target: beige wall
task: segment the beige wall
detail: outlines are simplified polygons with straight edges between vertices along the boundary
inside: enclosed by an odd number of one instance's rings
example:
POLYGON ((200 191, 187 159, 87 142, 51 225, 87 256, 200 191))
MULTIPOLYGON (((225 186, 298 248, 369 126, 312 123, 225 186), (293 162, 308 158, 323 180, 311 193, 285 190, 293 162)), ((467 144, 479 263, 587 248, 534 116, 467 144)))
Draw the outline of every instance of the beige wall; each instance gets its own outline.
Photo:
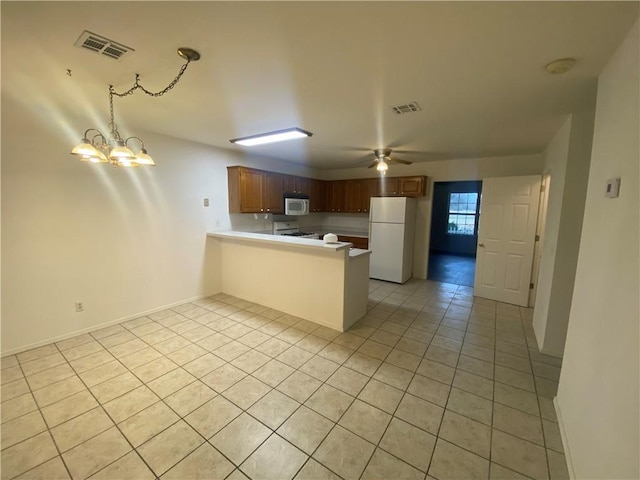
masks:
POLYGON ((240 155, 202 145, 140 132, 131 132, 143 137, 159 167, 130 170, 113 168, 105 165, 93 166, 77 161, 68 153, 91 121, 87 119, 69 122, 25 110, 19 102, 2 97, 2 354, 46 343, 174 304, 220 291, 221 285, 214 273, 220 264, 205 247, 207 230, 230 228, 231 220, 228 211, 226 165, 240 164, 311 176, 317 173, 312 170, 266 159, 248 160, 240 155), (85 312, 75 313, 74 303, 84 303, 85 312), (203 198, 210 198, 210 208, 203 207, 203 198))
MULTIPOLYGON (((418 278, 426 278, 427 274, 433 189, 433 182, 440 181, 479 180, 489 177, 513 176, 541 174, 543 160, 542 155, 528 155, 451 160, 417 163, 408 166, 402 165, 391 165, 387 175, 393 176, 424 175, 429 176, 428 181, 426 196, 418 199, 416 215, 416 226, 414 242, 414 258, 413 275, 418 278)), ((323 172, 325 179, 356 178, 364 178, 378 176, 374 169, 359 168, 323 172)))
POLYGON ((550 175, 550 183, 541 259, 534 313, 533 324, 538 344, 543 353, 559 357, 563 354, 568 323, 579 249, 590 160, 595 110, 596 81, 585 94, 581 110, 574 112, 559 131, 545 151, 544 173, 550 175))
POLYGON ((575 478, 636 479, 640 477, 639 455, 640 449, 640 352, 639 256, 640 154, 640 43, 639 26, 637 22, 599 78, 593 145, 577 272, 557 401, 567 456, 575 478), (605 181, 614 177, 621 177, 620 197, 615 199, 605 198, 605 181))
POLYGON ((542 240, 542 252, 537 283, 533 323, 534 330, 539 347, 543 345, 546 331, 549 303, 551 296, 554 264, 556 259, 557 243, 561 217, 562 197, 564 191, 566 176, 566 166, 569 150, 572 116, 568 116, 567 119, 544 151, 544 173, 550 173, 548 189, 548 195, 544 236, 542 240))
MULTIPOLYGON (((219 291, 222 285, 214 274, 220 262, 205 247, 205 231, 230 229, 239 226, 244 230, 257 231, 270 228, 270 219, 228 215, 226 166, 241 164, 274 171, 320 178, 322 172, 270 159, 250 159, 237 153, 171 138, 139 132, 158 164, 157 168, 128 170, 103 166, 91 166, 77 161, 68 153, 90 121, 86 119, 57 119, 24 109, 19 101, 2 98, 2 355, 26 349, 219 291), (75 302, 83 302, 85 311, 77 314, 74 309, 75 302), (210 207, 203 207, 203 198, 210 198, 210 207)), ((540 173, 541 156, 527 156, 438 162, 398 168, 397 175, 423 174, 431 178, 426 196, 418 202, 414 275, 426 276, 432 181, 437 180, 461 180, 495 176, 540 173)), ((354 178, 362 175, 366 168, 323 172, 328 177, 354 178)))

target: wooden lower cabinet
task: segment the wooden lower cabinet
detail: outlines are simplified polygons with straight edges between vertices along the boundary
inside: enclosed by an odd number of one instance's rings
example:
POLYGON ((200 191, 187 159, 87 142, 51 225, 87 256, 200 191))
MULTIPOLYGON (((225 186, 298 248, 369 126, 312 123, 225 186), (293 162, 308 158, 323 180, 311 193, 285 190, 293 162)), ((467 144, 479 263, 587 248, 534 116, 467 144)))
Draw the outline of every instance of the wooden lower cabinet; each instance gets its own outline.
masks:
POLYGON ((348 242, 353 244, 353 248, 368 249, 368 238, 364 237, 356 237, 352 236, 338 235, 338 241, 343 242, 348 242))

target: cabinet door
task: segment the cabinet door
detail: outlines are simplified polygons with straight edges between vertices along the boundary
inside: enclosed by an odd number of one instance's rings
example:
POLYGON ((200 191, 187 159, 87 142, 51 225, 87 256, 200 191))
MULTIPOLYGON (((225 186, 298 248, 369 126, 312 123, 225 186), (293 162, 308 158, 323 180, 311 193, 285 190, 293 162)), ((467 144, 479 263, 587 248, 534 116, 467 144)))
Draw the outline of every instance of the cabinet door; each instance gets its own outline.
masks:
POLYGON ((302 177, 296 177, 296 192, 300 194, 310 195, 310 179, 302 177))
POLYGON ((396 177, 382 177, 380 181, 380 196, 399 196, 399 179, 396 177))
POLYGON ((325 182, 320 180, 313 179, 309 179, 309 186, 310 208, 310 212, 321 212, 326 210, 326 193, 325 182))
POLYGON ((332 212, 344 212, 345 208, 345 181, 331 181, 327 183, 327 211, 332 212))
POLYGON ((299 177, 290 175, 284 175, 284 188, 286 193, 305 194, 309 194, 309 179, 303 177, 299 177))
POLYGON ((296 180, 297 177, 290 175, 283 175, 284 185, 284 192, 287 193, 297 193, 296 191, 297 187, 296 180))
POLYGON ((344 185, 345 191, 345 212, 354 213, 362 213, 362 203, 363 189, 364 185, 361 180, 347 180, 344 185))
POLYGON ((264 196, 263 185, 263 180, 264 172, 255 170, 243 169, 240 172, 240 197, 241 213, 259 213, 264 211, 264 207, 263 200, 264 196))
POLYGON ((370 203, 370 198, 379 195, 379 179, 366 179, 361 181, 363 183, 361 196, 360 200, 361 204, 361 209, 363 213, 369 213, 370 203))
POLYGON ((264 176, 264 207, 266 212, 275 213, 284 213, 284 180, 283 175, 275 173, 266 172, 264 176))
POLYGON ((423 196, 425 188, 425 177, 421 176, 415 177, 399 177, 400 187, 400 194, 403 196, 423 196))

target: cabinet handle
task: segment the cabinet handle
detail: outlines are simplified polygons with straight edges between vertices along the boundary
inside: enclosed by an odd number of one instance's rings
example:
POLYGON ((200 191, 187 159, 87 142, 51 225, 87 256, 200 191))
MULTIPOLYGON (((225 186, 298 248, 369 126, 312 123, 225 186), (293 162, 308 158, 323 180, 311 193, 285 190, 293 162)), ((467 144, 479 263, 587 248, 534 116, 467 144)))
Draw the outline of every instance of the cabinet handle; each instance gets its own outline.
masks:
POLYGON ((265 211, 263 210, 265 209, 261 209, 261 212, 265 211))
POLYGON ((269 210, 271 209, 267 209, 267 212, 271 211, 269 210))

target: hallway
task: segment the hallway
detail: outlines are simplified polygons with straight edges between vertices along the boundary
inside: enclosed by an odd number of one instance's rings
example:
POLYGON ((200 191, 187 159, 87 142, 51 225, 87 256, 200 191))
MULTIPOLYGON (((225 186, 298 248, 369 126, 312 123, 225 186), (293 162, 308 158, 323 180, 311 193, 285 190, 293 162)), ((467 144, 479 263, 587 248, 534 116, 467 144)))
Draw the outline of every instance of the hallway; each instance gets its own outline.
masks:
POLYGON ((430 253, 428 269, 428 279, 439 282, 471 287, 474 285, 475 266, 475 258, 463 256, 430 253))

